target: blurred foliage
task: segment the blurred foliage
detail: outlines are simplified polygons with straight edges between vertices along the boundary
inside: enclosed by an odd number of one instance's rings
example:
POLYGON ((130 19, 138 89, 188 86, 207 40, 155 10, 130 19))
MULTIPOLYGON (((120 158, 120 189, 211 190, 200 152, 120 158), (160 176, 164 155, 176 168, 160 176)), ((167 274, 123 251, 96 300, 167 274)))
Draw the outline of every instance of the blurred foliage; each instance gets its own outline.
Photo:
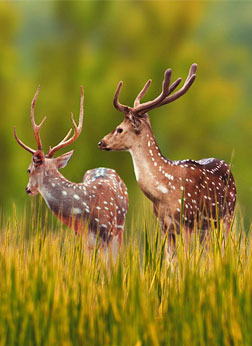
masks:
POLYGON ((142 206, 143 197, 135 180, 131 158, 128 153, 104 152, 98 150, 96 143, 122 120, 122 116, 112 106, 114 91, 119 80, 125 80, 121 96, 122 103, 131 104, 147 79, 151 77, 153 82, 146 98, 151 99, 159 93, 164 70, 168 67, 173 68, 173 80, 180 76, 185 78, 192 62, 197 62, 199 67, 196 82, 188 93, 175 103, 154 111, 150 115, 154 132, 163 153, 171 159, 214 157, 222 158, 229 162, 233 153, 233 170, 238 189, 238 197, 247 221, 251 220, 252 205, 251 160, 251 140, 252 128, 250 88, 252 84, 252 73, 251 64, 252 4, 248 2, 223 2, 105 1, 78 1, 27 2, 0 2, 0 98, 2 114, 0 124, 1 163, 0 180, 1 185, 0 202, 3 210, 10 211, 13 201, 22 208, 31 198, 23 193, 27 182, 26 170, 30 160, 29 154, 18 146, 13 137, 13 126, 16 125, 18 135, 30 146, 35 147, 29 116, 30 103, 39 83, 41 88, 35 111, 37 121, 41 121, 43 114, 48 116, 41 132, 45 152, 49 145, 54 145, 61 140, 71 125, 70 112, 77 118, 79 110, 80 84, 85 86, 85 117, 83 133, 73 147, 76 153, 63 173, 69 180, 80 181, 84 172, 88 169, 100 166, 115 168, 127 184, 130 198, 130 211, 136 210, 136 205, 142 206))

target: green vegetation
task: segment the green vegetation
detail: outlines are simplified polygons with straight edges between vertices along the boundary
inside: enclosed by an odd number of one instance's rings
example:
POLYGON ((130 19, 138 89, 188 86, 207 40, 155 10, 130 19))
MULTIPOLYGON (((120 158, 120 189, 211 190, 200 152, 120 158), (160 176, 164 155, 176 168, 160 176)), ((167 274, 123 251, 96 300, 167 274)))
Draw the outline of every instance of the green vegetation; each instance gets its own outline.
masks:
POLYGON ((159 230, 148 209, 139 221, 132 219, 132 226, 127 227, 126 238, 120 256, 116 262, 104 261, 99 251, 87 252, 84 237, 76 237, 73 231, 66 229, 59 224, 53 229, 48 229, 48 216, 33 208, 33 219, 28 222, 25 216, 18 218, 15 214, 11 221, 2 221, 0 237, 0 345, 154 345, 252 345, 252 263, 250 233, 246 235, 242 226, 236 224, 225 242, 221 229, 211 231, 211 236, 206 250, 200 245, 197 237, 193 237, 190 251, 186 251, 182 237, 178 237, 176 254, 171 265, 165 261, 164 244, 160 239, 159 230))

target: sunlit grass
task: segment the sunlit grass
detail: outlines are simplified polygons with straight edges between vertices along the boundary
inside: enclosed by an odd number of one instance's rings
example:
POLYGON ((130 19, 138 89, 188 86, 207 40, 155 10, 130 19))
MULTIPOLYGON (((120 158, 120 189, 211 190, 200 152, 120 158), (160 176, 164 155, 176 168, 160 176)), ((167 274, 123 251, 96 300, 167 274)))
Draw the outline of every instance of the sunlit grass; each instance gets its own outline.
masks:
POLYGON ((186 250, 183 238, 178 236, 176 252, 172 264, 166 262, 164 246, 157 223, 148 210, 137 222, 129 219, 124 244, 117 262, 104 261, 98 250, 88 254, 85 244, 85 237, 76 237, 72 231, 58 225, 48 230, 48 215, 41 216, 39 207, 31 220, 21 217, 14 216, 9 220, 2 221, 0 237, 0 344, 37 345, 147 345, 252 345, 252 287, 251 228, 245 232, 240 222, 234 224, 232 231, 225 240, 221 229, 213 230, 205 249, 200 245, 198 237, 192 237, 191 246, 186 250))

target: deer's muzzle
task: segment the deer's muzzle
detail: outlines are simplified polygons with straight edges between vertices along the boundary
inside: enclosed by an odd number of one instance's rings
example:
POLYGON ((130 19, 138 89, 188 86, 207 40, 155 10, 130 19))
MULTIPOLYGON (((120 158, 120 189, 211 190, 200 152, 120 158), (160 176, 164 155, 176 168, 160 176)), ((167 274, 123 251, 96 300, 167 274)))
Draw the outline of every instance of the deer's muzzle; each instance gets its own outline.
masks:
POLYGON ((27 187, 26 186, 25 190, 27 194, 31 194, 31 190, 27 187))
POLYGON ((102 141, 99 141, 98 146, 99 149, 103 150, 107 150, 108 151, 112 149, 108 148, 106 142, 104 140, 100 140, 102 141))

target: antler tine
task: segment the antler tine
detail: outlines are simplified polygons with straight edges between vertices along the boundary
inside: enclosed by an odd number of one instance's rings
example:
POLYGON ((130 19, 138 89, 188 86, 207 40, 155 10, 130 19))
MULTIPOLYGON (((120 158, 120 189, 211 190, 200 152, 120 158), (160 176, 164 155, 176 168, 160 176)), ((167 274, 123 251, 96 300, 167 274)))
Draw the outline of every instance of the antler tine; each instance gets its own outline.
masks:
POLYGON ((136 113, 139 115, 140 115, 158 106, 169 94, 169 88, 171 77, 172 72, 170 68, 165 71, 164 78, 162 85, 162 91, 158 97, 151 101, 141 104, 140 104, 136 107, 134 107, 134 113, 136 113))
MULTIPOLYGON (((174 94, 167 97, 161 102, 160 106, 167 104, 174 101, 186 93, 193 83, 196 77, 197 65, 198 64, 192 64, 187 78, 182 88, 176 92, 174 94)), ((175 89, 174 87, 173 91, 175 89)))
MULTIPOLYGON (((66 141, 69 137, 72 131, 72 128, 71 128, 61 142, 62 142, 66 141)), ((71 111, 71 120, 73 115, 73 114, 71 111)))
POLYGON ((193 64, 192 64, 190 68, 189 73, 185 82, 186 83, 188 82, 192 75, 196 75, 197 68, 197 64, 195 63, 193 64))
POLYGON ((14 127, 14 136, 18 144, 26 150, 28 151, 32 154, 34 154, 36 151, 33 149, 24 144, 18 137, 16 133, 16 127, 14 127))
MULTIPOLYGON (((60 140, 62 141, 57 145, 57 147, 62 145, 69 137, 72 131, 72 128, 71 128, 63 139, 64 140, 60 140)), ((47 155, 46 154, 47 158, 50 152, 51 154, 52 149, 50 145, 49 147, 49 151, 47 155)))
POLYGON ((39 85, 33 98, 31 105, 30 117, 34 133, 35 139, 37 143, 38 147, 38 150, 41 150, 42 148, 42 143, 40 137, 39 132, 43 124, 46 119, 46 117, 45 116, 39 125, 38 126, 35 122, 34 115, 34 110, 37 99, 39 93, 40 87, 40 85, 39 85))
POLYGON ((182 80, 182 78, 178 78, 175 82, 173 82, 169 89, 169 92, 167 96, 171 94, 177 87, 181 82, 182 80))
POLYGON ((145 85, 136 98, 134 102, 134 108, 138 106, 139 105, 141 100, 146 93, 152 81, 150 78, 146 83, 145 85))
POLYGON ((84 111, 83 112, 84 94, 84 90, 82 85, 81 88, 81 94, 80 107, 79 122, 78 127, 73 117, 73 113, 71 111, 71 120, 74 127, 74 133, 72 137, 70 139, 69 137, 72 130, 72 129, 69 130, 67 134, 64 138, 59 144, 52 148, 50 147, 47 155, 46 156, 46 157, 51 158, 54 154, 55 152, 64 147, 67 146, 75 141, 79 136, 82 130, 83 121, 83 117, 84 111))
POLYGON ((119 100, 119 95, 121 88, 123 84, 123 81, 120 81, 118 84, 114 97, 113 102, 115 108, 121 112, 126 113, 128 112, 130 107, 127 106, 120 103, 119 100))

